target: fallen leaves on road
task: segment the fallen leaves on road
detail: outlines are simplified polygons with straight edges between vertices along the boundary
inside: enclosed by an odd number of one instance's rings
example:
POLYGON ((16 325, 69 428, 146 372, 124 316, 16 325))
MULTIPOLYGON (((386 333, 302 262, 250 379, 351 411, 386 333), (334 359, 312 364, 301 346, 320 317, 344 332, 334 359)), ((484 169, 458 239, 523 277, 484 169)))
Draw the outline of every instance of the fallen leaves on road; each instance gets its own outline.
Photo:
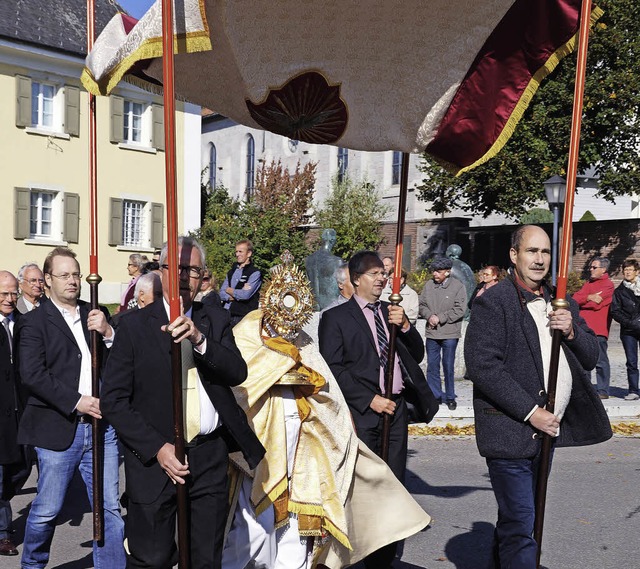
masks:
MULTIPOLYGON (((475 436, 475 429, 474 425, 470 425, 458 426, 448 423, 444 426, 429 426, 409 425, 409 435, 418 436, 475 436)), ((622 422, 618 423, 612 423, 612 429, 614 434, 619 436, 640 437, 640 424, 635 422, 622 422)))

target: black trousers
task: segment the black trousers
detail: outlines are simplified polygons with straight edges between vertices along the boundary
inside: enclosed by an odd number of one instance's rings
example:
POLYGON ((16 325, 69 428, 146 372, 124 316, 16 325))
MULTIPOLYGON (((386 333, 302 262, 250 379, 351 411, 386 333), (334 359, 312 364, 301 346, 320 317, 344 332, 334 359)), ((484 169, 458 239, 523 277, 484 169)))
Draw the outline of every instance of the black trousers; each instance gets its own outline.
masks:
MULTIPOLYGON (((396 410, 391 423, 389 442, 389 452, 387 464, 398 479, 404 484, 406 465, 408 441, 408 413, 405 398, 401 396, 396 401, 396 410)), ((372 451, 381 456, 382 444, 383 417, 379 415, 375 421, 375 415, 368 412, 366 416, 355 418, 356 431, 358 436, 372 451)), ((381 548, 365 558, 364 563, 368 569, 385 569, 390 567, 396 555, 398 543, 396 542, 381 548)))
MULTIPOLYGON (((190 473, 187 482, 189 501, 190 553, 190 569, 221 569, 221 563, 224 533, 228 510, 228 448, 223 438, 219 436, 187 450, 190 473)), ((141 504, 129 499, 126 529, 130 554, 127 560, 127 568, 171 569, 178 561, 178 553, 175 541, 176 517, 176 488, 172 483, 168 483, 156 501, 150 504, 141 504)))

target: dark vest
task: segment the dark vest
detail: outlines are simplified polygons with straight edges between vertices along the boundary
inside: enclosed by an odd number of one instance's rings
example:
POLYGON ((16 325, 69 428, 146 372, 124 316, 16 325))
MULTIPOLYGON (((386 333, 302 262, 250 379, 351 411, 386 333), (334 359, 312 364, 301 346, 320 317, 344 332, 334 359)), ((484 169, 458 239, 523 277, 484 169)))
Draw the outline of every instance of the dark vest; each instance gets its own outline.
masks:
MULTIPOLYGON (((259 305, 259 295, 260 285, 253 295, 247 300, 232 300, 229 308, 231 316, 236 316, 243 317, 250 312, 257 309, 259 305)), ((247 283, 250 276, 256 272, 260 273, 260 270, 250 263, 243 268, 241 277, 234 288, 238 290, 243 288, 247 283)), ((238 268, 236 263, 227 274, 227 282, 231 283, 232 278, 234 271, 238 268)))

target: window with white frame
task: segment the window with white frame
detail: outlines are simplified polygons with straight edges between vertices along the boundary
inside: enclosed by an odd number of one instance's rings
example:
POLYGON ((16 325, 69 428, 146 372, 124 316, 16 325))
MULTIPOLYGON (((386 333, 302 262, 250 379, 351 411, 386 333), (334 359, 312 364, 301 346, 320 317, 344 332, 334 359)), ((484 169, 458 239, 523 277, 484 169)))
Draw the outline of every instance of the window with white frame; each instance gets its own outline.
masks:
POLYGON ((31 111, 31 118, 32 126, 50 129, 54 128, 54 108, 56 89, 54 85, 32 81, 31 86, 31 102, 32 106, 31 111))
POLYGON ((141 201, 127 200, 123 200, 122 227, 122 245, 130 247, 144 247, 148 246, 148 239, 146 218, 149 216, 146 210, 146 203, 141 201))
POLYGON ((348 165, 348 149, 340 147, 338 149, 338 182, 343 182, 346 177, 347 173, 348 165))
POLYGON ((209 183, 211 191, 215 190, 217 183, 217 151, 215 145, 211 142, 209 150, 209 183))
POLYGON ((392 159, 391 180, 391 185, 400 185, 400 179, 402 159, 402 153, 399 151, 393 151, 392 159))
POLYGON ((127 143, 136 144, 141 144, 144 140, 143 136, 144 124, 145 105, 143 103, 126 100, 124 102, 124 110, 123 123, 124 127, 123 134, 123 141, 127 143))
POLYGON ((30 238, 43 238, 50 239, 54 237, 53 233, 54 219, 54 201, 56 196, 56 192, 46 191, 32 190, 30 196, 30 238))
POLYGON ((246 194, 247 200, 252 199, 255 187, 255 145, 254 138, 250 135, 248 136, 246 150, 246 194))

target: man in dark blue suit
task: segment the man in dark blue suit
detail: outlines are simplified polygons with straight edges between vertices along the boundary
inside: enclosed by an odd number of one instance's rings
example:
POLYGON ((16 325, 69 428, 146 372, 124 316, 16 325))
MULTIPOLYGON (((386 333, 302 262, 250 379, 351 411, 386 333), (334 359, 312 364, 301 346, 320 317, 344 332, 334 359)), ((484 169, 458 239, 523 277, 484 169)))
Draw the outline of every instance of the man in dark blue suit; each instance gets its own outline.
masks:
POLYGON ((104 414, 114 426, 125 447, 126 494, 128 498, 127 531, 129 550, 128 567, 169 568, 177 561, 175 540, 176 484, 186 484, 188 488, 191 543, 190 551, 191 567, 216 569, 221 567, 222 544, 228 509, 227 467, 229 450, 241 450, 250 468, 256 467, 264 453, 264 449, 250 427, 230 388, 246 380, 247 368, 235 344, 231 330, 229 313, 221 307, 192 302, 199 290, 205 263, 205 254, 201 245, 191 238, 180 237, 178 251, 179 267, 168 267, 166 243, 161 255, 163 298, 142 309, 123 315, 104 375, 102 406, 104 414), (172 402, 171 341, 181 344, 183 363, 190 361, 185 396, 185 435, 187 460, 182 464, 175 456, 172 402), (179 270, 180 297, 185 313, 169 323, 169 270, 179 270), (196 400, 190 399, 193 393, 198 393, 196 400))
MULTIPOLYGON (((420 335, 406 317, 403 308, 379 301, 385 282, 384 264, 374 251, 363 251, 355 254, 349 262, 349 273, 355 292, 348 302, 324 312, 319 327, 319 348, 341 388, 351 412, 358 437, 373 451, 380 455, 384 414, 392 415, 388 464, 398 479, 403 482, 406 465, 408 430, 407 399, 413 403, 419 419, 428 423, 438 409, 438 405, 429 388, 419 364, 424 356, 424 344, 420 335), (400 326, 396 344, 397 352, 394 364, 394 376, 392 394, 388 397, 384 392, 384 375, 388 353, 389 323, 400 326)), ((396 545, 392 544, 364 559, 367 567, 382 569, 390 566, 395 555, 396 545)))
MULTIPOLYGON (((88 304, 78 299, 82 277, 75 253, 66 247, 57 247, 47 255, 43 268, 45 282, 50 294, 50 300, 21 318, 19 347, 20 376, 29 393, 25 410, 20 423, 18 443, 35 446, 39 467, 38 492, 32 504, 26 525, 22 561, 23 568, 42 568, 47 564, 57 516, 62 507, 67 489, 75 472, 79 469, 91 500, 92 492, 92 431, 91 416, 101 420, 100 399, 92 396, 90 339, 89 332, 94 329, 102 337, 97 346, 99 359, 104 358, 115 334, 103 310, 91 310, 88 304)), ((96 567, 124 568, 125 564, 123 541, 124 526, 119 506, 118 461, 119 456, 115 431, 102 420, 100 426, 103 443, 104 471, 104 543, 94 542, 94 563, 96 567)))

